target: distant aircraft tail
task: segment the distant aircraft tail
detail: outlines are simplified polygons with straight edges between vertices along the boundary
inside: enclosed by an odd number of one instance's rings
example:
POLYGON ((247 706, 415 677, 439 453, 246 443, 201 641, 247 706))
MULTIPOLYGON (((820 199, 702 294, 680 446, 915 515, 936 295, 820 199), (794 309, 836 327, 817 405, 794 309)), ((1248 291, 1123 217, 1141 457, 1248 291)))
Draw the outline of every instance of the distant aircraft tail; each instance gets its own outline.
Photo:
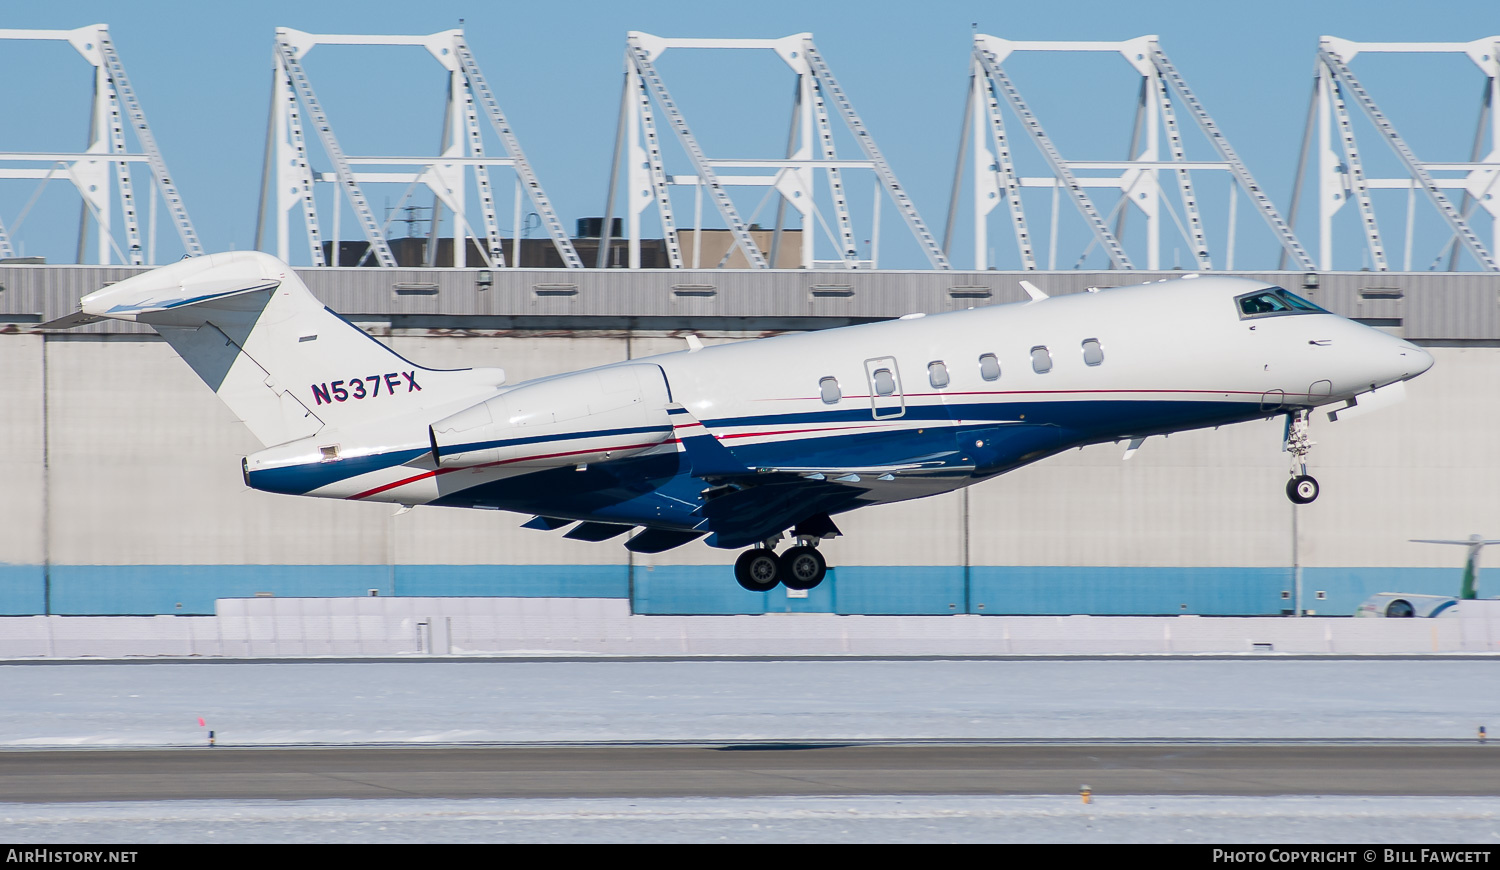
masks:
POLYGON ((1468 547, 1459 599, 1464 600, 1472 600, 1477 598, 1480 554, 1484 547, 1490 545, 1500 545, 1500 540, 1484 539, 1480 534, 1473 534, 1465 540, 1427 539, 1411 539, 1411 542, 1459 545, 1468 547))
POLYGON ((183 260, 111 285, 82 299, 80 313, 47 325, 60 327, 107 318, 147 323, 162 336, 263 444, 270 446, 309 436, 328 426, 343 428, 491 393, 505 380, 502 369, 430 370, 412 363, 319 303, 288 264, 260 252, 232 252, 183 260))

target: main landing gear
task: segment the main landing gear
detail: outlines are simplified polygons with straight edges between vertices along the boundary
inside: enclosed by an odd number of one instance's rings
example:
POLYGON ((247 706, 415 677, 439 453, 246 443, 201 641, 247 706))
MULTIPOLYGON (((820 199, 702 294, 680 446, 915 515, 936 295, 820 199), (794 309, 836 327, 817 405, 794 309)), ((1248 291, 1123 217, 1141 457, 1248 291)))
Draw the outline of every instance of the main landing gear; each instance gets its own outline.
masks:
POLYGON ((769 540, 761 546, 744 552, 736 560, 734 572, 737 582, 745 589, 756 592, 768 592, 780 584, 794 590, 810 590, 819 585, 826 575, 827 564, 817 549, 818 537, 799 535, 795 545, 778 556, 774 549, 779 537, 769 540))
POLYGON ((1291 458, 1291 477, 1286 486, 1287 497, 1295 504, 1309 504, 1319 496, 1320 488, 1316 479, 1307 474, 1307 455, 1314 443, 1310 438, 1310 409, 1301 409, 1288 414, 1284 448, 1291 458))

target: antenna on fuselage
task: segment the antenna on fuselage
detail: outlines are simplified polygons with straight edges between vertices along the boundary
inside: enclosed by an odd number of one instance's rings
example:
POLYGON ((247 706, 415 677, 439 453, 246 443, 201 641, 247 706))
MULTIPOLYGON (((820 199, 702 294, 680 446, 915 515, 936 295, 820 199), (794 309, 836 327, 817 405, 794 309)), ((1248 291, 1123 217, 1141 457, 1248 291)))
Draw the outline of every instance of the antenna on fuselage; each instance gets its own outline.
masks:
POLYGON ((1020 284, 1032 301, 1042 301, 1050 297, 1033 284, 1026 280, 1020 280, 1020 284))

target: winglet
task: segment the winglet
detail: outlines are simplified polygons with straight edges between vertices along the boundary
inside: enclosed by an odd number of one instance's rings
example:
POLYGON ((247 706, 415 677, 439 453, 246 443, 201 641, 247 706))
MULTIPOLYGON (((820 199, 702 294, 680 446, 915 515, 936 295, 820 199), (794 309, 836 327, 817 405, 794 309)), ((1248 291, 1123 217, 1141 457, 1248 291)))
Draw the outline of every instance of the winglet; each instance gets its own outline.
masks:
POLYGON ((1018 282, 1028 295, 1034 301, 1042 301, 1050 297, 1033 284, 1025 279, 1018 282))
POLYGON ((693 476, 701 478, 720 476, 741 475, 753 473, 750 468, 740 461, 679 403, 671 403, 667 408, 669 419, 673 425, 674 435, 683 446, 693 476))

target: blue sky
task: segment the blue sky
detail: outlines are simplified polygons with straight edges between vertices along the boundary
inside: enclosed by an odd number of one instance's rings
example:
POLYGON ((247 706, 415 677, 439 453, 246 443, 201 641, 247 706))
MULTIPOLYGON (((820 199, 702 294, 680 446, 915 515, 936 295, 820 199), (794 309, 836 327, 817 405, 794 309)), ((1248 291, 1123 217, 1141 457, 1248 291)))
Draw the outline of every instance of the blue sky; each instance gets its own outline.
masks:
MULTIPOLYGON (((211 250, 252 247, 267 117, 272 33, 278 25, 316 32, 428 33, 464 24, 471 44, 565 224, 603 211, 616 121, 625 32, 641 30, 667 36, 772 37, 809 30, 929 225, 940 234, 947 208, 965 89, 971 29, 1013 39, 1121 40, 1153 32, 1274 199, 1287 209, 1306 109, 1317 37, 1323 33, 1358 40, 1467 41, 1500 32, 1500 12, 1493 2, 1215 2, 929 3, 690 2, 537 4, 428 2, 294 3, 273 0, 251 4, 147 2, 4 3, 0 28, 63 28, 107 22, 202 239, 211 250)), ((419 49, 323 48, 308 57, 307 68, 349 153, 434 153, 441 123, 443 74, 419 49)), ((770 53, 730 57, 674 50, 659 65, 708 152, 715 157, 771 156, 785 144, 792 76, 770 53)), ((1127 148, 1137 80, 1119 58, 1020 57, 1006 65, 1066 157, 1118 160, 1127 148)), ((1423 158, 1467 160, 1483 78, 1469 61, 1452 58, 1395 59, 1365 56, 1353 66, 1423 158)), ((81 149, 87 134, 88 66, 67 46, 7 43, 0 55, 0 150, 81 149)), ((68 185, 54 181, 36 201, 15 241, 52 262, 73 262, 80 202, 68 185)), ((1241 202, 1237 266, 1272 268, 1278 250, 1257 215, 1241 202)), ((882 209, 882 266, 924 268, 926 261, 889 204, 882 209)), ((1210 241, 1222 256, 1226 182, 1207 174, 1201 181, 1210 241)), ((1415 265, 1424 269, 1446 236, 1432 207, 1419 201, 1415 265)), ((1070 210, 1061 217, 1058 265, 1071 268, 1089 238, 1084 223, 1070 210)), ((1399 262, 1405 194, 1389 193, 1376 201, 1388 242, 1399 262)), ((35 182, 0 181, 0 218, 11 227, 37 187, 35 182)), ((1340 215, 1339 268, 1363 265, 1352 207, 1340 215)), ((1012 241, 999 220, 992 222, 991 246, 1002 269, 1017 264, 1012 241)), ((962 203, 953 254, 957 265, 972 263, 967 203, 962 203)), ((1048 204, 1045 195, 1027 203, 1035 235, 1044 248, 1048 204)), ((1369 136, 1369 170, 1394 174, 1398 164, 1369 136)), ((852 181, 857 219, 869 223, 870 180, 852 181)), ((1029 174, 1042 174, 1041 160, 1029 143, 1017 143, 1017 157, 1029 174)), ((182 251, 163 218, 158 260, 171 260, 182 251)), ((1185 247, 1167 230, 1163 260, 1189 264, 1185 247)), ((378 212, 401 196, 400 186, 368 191, 378 212)), ((1298 230, 1308 248, 1317 246, 1310 210, 1298 230)), ((758 190, 736 195, 742 214, 756 207, 758 190)), ((1189 157, 1210 157, 1196 133, 1188 143, 1189 157)), ((674 143, 668 171, 688 171, 674 143)), ((852 138, 843 137, 839 153, 856 154, 852 138)), ((355 223, 346 212, 344 238, 354 238, 355 223)), ((691 197, 683 194, 678 213, 691 213, 691 197)), ((1096 250, 1088 266, 1105 263, 1096 250)))

